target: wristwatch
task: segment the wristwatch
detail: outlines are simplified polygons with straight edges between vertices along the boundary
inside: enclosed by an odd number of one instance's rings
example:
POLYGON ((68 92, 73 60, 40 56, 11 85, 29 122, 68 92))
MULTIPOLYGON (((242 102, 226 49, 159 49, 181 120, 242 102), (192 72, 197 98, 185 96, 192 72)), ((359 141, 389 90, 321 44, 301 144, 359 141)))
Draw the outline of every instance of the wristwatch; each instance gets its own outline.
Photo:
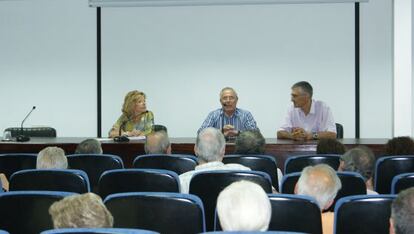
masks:
POLYGON ((318 140, 319 138, 317 131, 316 133, 315 131, 312 135, 312 139, 314 140, 318 140))

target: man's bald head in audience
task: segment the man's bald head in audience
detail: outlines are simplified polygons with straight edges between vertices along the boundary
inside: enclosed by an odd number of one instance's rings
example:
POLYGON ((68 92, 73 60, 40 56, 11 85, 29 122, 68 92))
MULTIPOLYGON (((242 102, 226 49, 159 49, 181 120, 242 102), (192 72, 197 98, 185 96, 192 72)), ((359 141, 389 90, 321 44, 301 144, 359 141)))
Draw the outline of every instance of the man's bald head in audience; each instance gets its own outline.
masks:
POLYGON ((168 135, 166 131, 158 131, 150 134, 146 136, 145 148, 145 152, 148 154, 171 154, 171 146, 170 141, 168 135))

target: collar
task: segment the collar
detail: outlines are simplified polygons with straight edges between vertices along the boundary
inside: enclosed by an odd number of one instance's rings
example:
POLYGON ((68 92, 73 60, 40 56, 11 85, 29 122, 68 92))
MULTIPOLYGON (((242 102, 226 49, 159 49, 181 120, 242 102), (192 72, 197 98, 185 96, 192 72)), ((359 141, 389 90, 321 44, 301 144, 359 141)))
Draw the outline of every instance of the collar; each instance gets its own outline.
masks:
POLYGON ((220 108, 220 115, 224 116, 228 118, 232 118, 234 116, 238 116, 240 112, 239 110, 240 109, 236 107, 235 111, 234 111, 233 115, 229 116, 226 116, 224 112, 223 108, 220 108))
POLYGON ((195 167, 195 170, 199 170, 206 169, 214 167, 219 167, 224 165, 224 163, 219 161, 212 161, 214 162, 210 162, 199 165, 195 167))

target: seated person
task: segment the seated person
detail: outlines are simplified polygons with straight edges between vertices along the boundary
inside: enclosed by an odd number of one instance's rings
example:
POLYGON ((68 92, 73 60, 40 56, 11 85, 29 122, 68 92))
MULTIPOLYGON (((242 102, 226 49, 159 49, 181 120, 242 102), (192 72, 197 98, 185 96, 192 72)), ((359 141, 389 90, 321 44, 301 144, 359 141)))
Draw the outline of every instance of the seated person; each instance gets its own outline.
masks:
POLYGON ((0 180, 3 191, 8 191, 9 189, 9 182, 5 174, 4 173, 0 173, 0 180))
POLYGON ((87 139, 78 144, 78 145, 75 151, 75 154, 102 154, 103 152, 101 145, 101 144, 98 140, 94 139, 87 139))
POLYGON ((390 234, 410 234, 414 233, 414 222, 413 224, 414 216, 414 188, 409 188, 402 191, 398 194, 397 198, 393 201, 391 209, 390 228, 390 234))
POLYGON ((36 165, 37 170, 38 169, 67 169, 68 167, 67 156, 66 158, 64 150, 58 147, 46 147, 38 153, 36 165))
POLYGON ((295 188, 295 194, 309 196, 314 198, 317 202, 320 208, 321 212, 322 223, 323 229, 323 234, 329 234, 333 233, 334 227, 334 212, 323 212, 326 210, 332 205, 337 194, 341 187, 342 187, 341 182, 334 169, 329 166, 325 164, 319 164, 315 166, 308 166, 304 168, 298 181, 295 188))
POLYGON ((54 228, 112 228, 113 224, 113 217, 104 204, 102 200, 98 195, 91 193, 84 193, 86 194, 68 196, 61 200, 57 202, 53 203, 49 209, 49 214, 51 215, 54 228))
POLYGON ((282 139, 305 140, 316 140, 324 138, 336 138, 336 125, 330 108, 323 102, 312 99, 313 89, 309 83, 305 81, 301 81, 294 84, 291 89, 291 100, 294 104, 289 109, 284 123, 277 132, 277 138, 282 139))
POLYGON ((364 179, 367 189, 367 194, 370 195, 375 194, 379 194, 373 190, 373 180, 375 169, 375 164, 376 160, 374 154, 371 149, 365 146, 359 146, 349 150, 341 157, 340 167, 339 165, 338 171, 345 171, 356 172, 360 174, 364 179))
POLYGON ((346 152, 346 148, 342 143, 335 139, 327 138, 323 139, 320 139, 317 145, 317 154, 335 154, 342 155, 346 152))
POLYGON ((201 171, 224 170, 250 170, 250 168, 244 166, 239 164, 225 164, 222 162, 225 152, 225 140, 224 136, 221 131, 215 128, 210 127, 204 129, 198 134, 194 148, 195 154, 198 159, 198 166, 195 167, 195 170, 189 171, 184 173, 179 176, 181 187, 181 193, 189 193, 189 188, 190 180, 194 174, 201 171))
POLYGON ((256 122, 250 112, 242 109, 237 108, 238 96, 236 92, 232 87, 226 87, 221 90, 220 95, 220 101, 222 108, 217 109, 209 113, 209 114, 199 129, 197 133, 198 134, 204 129, 208 127, 213 127, 219 129, 221 129, 225 137, 228 138, 234 137, 238 135, 240 131, 251 130, 257 130, 256 122))
POLYGON ((414 155, 414 143, 413 139, 407 136, 403 136, 401 137, 395 137, 389 140, 386 145, 386 150, 385 148, 386 155, 414 155))
POLYGON ((146 97, 144 93, 137 90, 133 90, 135 91, 131 91, 125 96, 124 101, 122 108, 122 115, 118 119, 111 129, 109 133, 109 137, 113 138, 120 135, 124 135, 132 137, 137 136, 145 136, 152 132, 152 127, 154 123, 154 117, 152 112, 147 110, 146 103, 146 97))
POLYGON ((150 133, 146 138, 144 149, 145 149, 146 154, 171 154, 171 146, 169 138, 167 132, 162 130, 163 131, 158 131, 150 133))
POLYGON ((221 226, 224 231, 266 231, 269 225, 272 211, 270 201, 267 195, 261 186, 249 181, 239 181, 231 184, 221 191, 217 199, 217 212, 221 226))

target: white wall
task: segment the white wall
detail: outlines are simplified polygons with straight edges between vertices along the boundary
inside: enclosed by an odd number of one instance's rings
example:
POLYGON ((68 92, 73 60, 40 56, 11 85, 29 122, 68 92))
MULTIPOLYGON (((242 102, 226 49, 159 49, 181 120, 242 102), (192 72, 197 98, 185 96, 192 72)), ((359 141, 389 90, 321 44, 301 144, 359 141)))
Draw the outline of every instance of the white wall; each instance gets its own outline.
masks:
MULTIPOLYGON (((308 79, 315 87, 315 98, 326 101, 333 109, 336 121, 344 124, 346 137, 354 137, 353 105, 354 101, 353 74, 349 74, 350 67, 328 53, 342 46, 329 38, 303 38, 304 33, 288 29, 306 19, 303 14, 286 21, 282 13, 272 14, 273 7, 254 7, 240 8, 229 13, 229 7, 216 8, 214 12, 207 12, 203 7, 187 13, 184 8, 172 11, 167 8, 150 9, 136 9, 106 8, 102 10, 103 36, 111 26, 113 35, 104 37, 103 49, 103 109, 102 130, 103 136, 120 113, 123 96, 131 89, 141 89, 148 94, 148 107, 155 112, 157 122, 167 124, 173 136, 192 136, 210 110, 219 106, 218 93, 221 87, 232 84, 240 93, 240 107, 251 110, 266 137, 272 137, 284 115, 289 101, 289 86, 296 80, 308 79), (208 47, 196 50, 185 45, 193 41, 172 32, 184 32, 187 28, 199 45, 219 45, 219 50, 208 47), (114 18, 121 15, 141 19, 131 27, 114 18), (271 45, 273 40, 298 42, 298 49, 292 46, 284 47, 271 45), (325 69, 314 69, 305 65, 314 58, 321 59, 325 69), (205 90, 193 90, 194 77, 198 78, 197 82, 208 83, 205 90), (128 45, 132 40, 146 45, 130 51, 128 45), (301 49, 315 46, 312 54, 297 54, 301 49), (131 53, 146 55, 134 61, 127 60, 131 53), (168 94, 176 85, 171 78, 180 81, 182 88, 168 94), (151 51, 164 51, 164 57, 151 57, 151 51), (282 29, 271 27, 281 22, 286 26, 282 29), (325 45, 328 51, 318 51, 319 45, 325 45), (144 80, 149 73, 155 82, 144 80), (258 86, 252 79, 262 78, 258 86), (173 55, 180 55, 179 61, 174 59, 173 55), (134 28, 146 29, 142 31, 129 30, 134 28), (210 21, 223 23, 215 26, 210 21), (220 59, 209 59, 218 54, 220 59), (286 56, 274 58, 274 54, 286 56), (225 61, 227 67, 219 67, 225 61), (218 79, 211 83, 210 77, 218 79), (196 69, 203 64, 203 70, 196 69), (204 33, 214 31, 214 35, 204 33), (164 105, 173 99, 172 104, 164 105), (170 30, 163 31, 168 25, 170 30), (189 118, 182 121, 189 114, 189 118)), ((5 113, 0 118, 0 128, 19 125, 21 120, 34 104, 39 107, 27 121, 27 125, 50 125, 58 129, 58 136, 96 136, 96 9, 87 7, 86 0, 58 0, 24 1, 0 1, 0 81, 0 99, 5 113), (27 94, 17 97, 17 92, 27 94)), ((361 137, 392 137, 392 76, 391 3, 387 0, 372 0, 361 5, 361 137)), ((353 21, 341 24, 343 36, 353 37, 353 21)), ((345 44, 345 62, 353 63, 353 44, 345 44)), ((309 25, 308 31, 336 30, 333 20, 329 27, 309 25)), ((339 13, 333 9, 328 15, 334 16, 339 13)))

